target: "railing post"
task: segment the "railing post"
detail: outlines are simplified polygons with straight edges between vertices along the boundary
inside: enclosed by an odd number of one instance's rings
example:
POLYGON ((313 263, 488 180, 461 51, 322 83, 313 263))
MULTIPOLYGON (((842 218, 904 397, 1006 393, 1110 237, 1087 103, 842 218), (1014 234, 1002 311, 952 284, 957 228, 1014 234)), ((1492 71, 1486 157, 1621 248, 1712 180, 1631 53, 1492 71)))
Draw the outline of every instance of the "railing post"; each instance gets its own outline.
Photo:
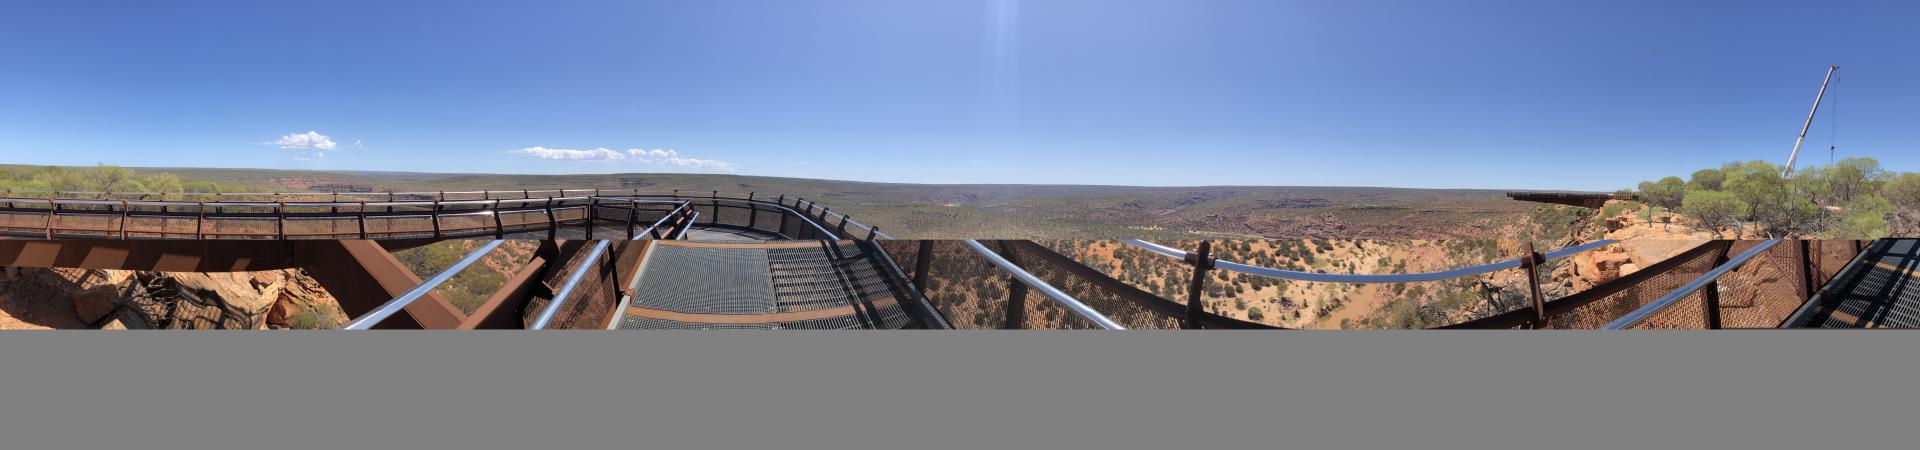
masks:
POLYGON ((915 261, 915 265, 912 282, 925 294, 927 288, 926 279, 934 253, 931 240, 920 240, 918 243, 917 255, 915 261))
POLYGON ((1544 261, 1544 255, 1538 253, 1533 242, 1529 241, 1523 244, 1524 255, 1521 260, 1522 266, 1527 273, 1527 277, 1531 306, 1535 313, 1533 328, 1544 328, 1547 324, 1544 295, 1540 285, 1539 267, 1544 261))
POLYGON ((597 218, 597 197, 589 196, 587 203, 586 225, 585 234, 587 239, 592 241, 597 218))
POLYGON ((623 239, 634 239, 635 225, 637 218, 638 206, 639 202, 637 200, 629 199, 629 212, 627 216, 627 222, 625 236, 623 239))
POLYGON ((196 222, 196 228, 195 232, 196 240, 204 240, 204 225, 206 210, 206 201, 201 201, 196 203, 198 206, 196 210, 197 215, 196 222))
POLYGON ((57 219, 57 213, 59 205, 57 204, 58 192, 56 192, 53 199, 49 199, 49 206, 46 224, 45 237, 48 241, 54 239, 55 234, 54 230, 57 219))
MULTIPOLYGON (((1010 274, 1007 278, 1009 296, 1006 307, 1004 329, 1023 329, 1025 325, 1025 302, 1027 291, 1027 285, 1016 276, 1010 274)), ((1017 266, 1019 263, 1014 253, 1004 241, 998 241, 998 246, 1002 257, 1017 266)))
POLYGON ((367 206, 365 200, 359 203, 358 214, 359 239, 363 240, 367 239, 367 206))
MULTIPOLYGON (((1719 329, 1723 327, 1720 308, 1721 304, 1717 277, 1702 288, 1703 300, 1703 310, 1707 329, 1719 329)), ((1718 267, 1727 263, 1732 245, 1730 243, 1716 254, 1712 267, 1718 267)))
POLYGON ((501 199, 494 199, 491 212, 496 226, 496 239, 504 239, 504 227, 503 220, 500 213, 500 209, 501 199))
POLYGON ((1202 241, 1196 252, 1188 252, 1183 258, 1185 262, 1193 267, 1191 279, 1189 285, 1186 307, 1186 315, 1181 325, 1185 329, 1201 329, 1199 318, 1204 312, 1204 306, 1202 297, 1208 273, 1214 266, 1214 259, 1211 253, 1211 246, 1210 241, 1202 241))
POLYGON ((747 225, 749 229, 755 229, 757 222, 757 205, 754 200, 755 196, 755 192, 749 192, 748 200, 749 214, 749 222, 747 225))
MULTIPOLYGON (((432 227, 433 236, 436 240, 441 238, 442 234, 440 222, 440 213, 442 210, 442 206, 439 199, 433 202, 433 208, 430 216, 430 220, 432 227)), ((444 200, 444 192, 440 195, 444 200)))
POLYGON ((1810 298, 1817 290, 1819 285, 1816 280, 1815 265, 1815 260, 1812 256, 1812 249, 1811 240, 1803 240, 1799 240, 1799 252, 1804 283, 1804 291, 1800 298, 1810 298))
POLYGON ((553 240, 557 239, 557 221, 556 221, 552 205, 553 201, 553 197, 548 197, 544 204, 544 210, 549 223, 549 233, 548 240, 553 240))
MULTIPOLYGON (((284 202, 276 202, 276 237, 281 240, 286 240, 286 214, 284 202)), ((279 195, 276 193, 276 197, 279 195)))
POLYGON ((122 206, 119 235, 121 240, 127 240, 128 235, 127 228, 130 211, 130 206, 127 200, 122 199, 122 206))
POLYGON ((865 240, 870 242, 874 240, 878 232, 878 226, 870 226, 868 229, 869 232, 866 237, 865 240))
POLYGON ((786 231, 793 220, 793 214, 789 213, 793 210, 785 208, 783 203, 783 207, 779 212, 780 214, 779 219, 778 232, 783 235, 798 239, 800 232, 797 230, 790 234, 786 231))

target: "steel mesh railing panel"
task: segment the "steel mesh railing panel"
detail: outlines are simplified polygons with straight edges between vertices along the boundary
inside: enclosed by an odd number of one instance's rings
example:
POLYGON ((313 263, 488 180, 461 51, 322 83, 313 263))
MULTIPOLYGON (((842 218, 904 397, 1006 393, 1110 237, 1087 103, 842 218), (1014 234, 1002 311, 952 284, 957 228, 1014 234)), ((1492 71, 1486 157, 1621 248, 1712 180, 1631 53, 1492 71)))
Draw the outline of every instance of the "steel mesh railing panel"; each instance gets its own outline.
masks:
POLYGON ((1634 329, 1703 329, 1707 327, 1708 319, 1705 306, 1705 297, 1703 293, 1696 292, 1656 312, 1631 328, 1634 329))
MULTIPOLYGON (((1129 329, 1181 329, 1179 318, 1161 314, 1124 298, 1093 283, 1039 260, 1039 256, 1025 254, 1014 247, 1013 257, 1028 272, 1129 329)), ((1071 310, 1036 293, 1030 293, 1027 328, 1058 329, 1101 329, 1097 324, 1075 313, 1071 310)))
MULTIPOLYGON (((1703 252, 1692 255, 1689 259, 1672 266, 1669 270, 1652 276, 1641 282, 1562 313, 1548 316, 1545 327, 1564 329, 1594 329, 1603 327, 1614 320, 1634 311, 1680 288, 1690 281, 1712 270, 1717 252, 1703 252)), ((1704 327, 1704 315, 1695 322, 1697 327, 1704 327)), ((1688 309, 1700 311, 1701 307, 1696 304, 1693 308, 1680 307, 1671 309, 1688 309)), ((1674 258, 1688 258, 1684 253, 1674 258)))
POLYGON ((922 287, 923 293, 956 329, 996 329, 1004 326, 1009 277, 997 267, 965 246, 962 241, 933 241, 933 254, 927 285, 922 287))
POLYGON ((720 224, 744 227, 748 225, 752 212, 745 204, 733 204, 725 202, 716 202, 705 208, 701 208, 704 215, 711 215, 711 222, 720 224))
MULTIPOLYGON (((1797 242, 1776 245, 1719 278, 1715 283, 1719 291, 1721 323, 1723 328, 1769 328, 1777 326, 1803 304, 1810 295, 1806 288, 1807 280, 1800 248, 1797 242)), ((1729 254, 1741 254, 1761 241, 1735 241, 1730 249, 1729 254)))
MULTIPOLYGON (((617 271, 605 269, 610 267, 588 270, 572 292, 570 298, 560 300, 565 302, 549 324, 548 329, 600 329, 612 320, 613 309, 619 300, 616 295, 617 271)), ((584 257, 587 253, 583 249, 576 258, 556 271, 551 271, 547 283, 552 286, 560 287, 580 264, 607 264, 608 254, 589 262, 584 257)), ((538 311, 542 308, 529 308, 530 311, 538 311)))

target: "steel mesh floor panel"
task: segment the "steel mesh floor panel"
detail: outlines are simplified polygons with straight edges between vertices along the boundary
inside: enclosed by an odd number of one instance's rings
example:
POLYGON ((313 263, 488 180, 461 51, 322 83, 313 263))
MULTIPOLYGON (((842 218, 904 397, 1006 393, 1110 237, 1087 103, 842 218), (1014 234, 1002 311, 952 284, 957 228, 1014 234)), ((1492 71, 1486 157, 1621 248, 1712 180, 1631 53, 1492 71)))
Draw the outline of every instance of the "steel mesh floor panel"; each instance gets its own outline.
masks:
POLYGON ((1855 268, 1853 273, 1844 272, 1839 276, 1848 278, 1835 288, 1835 292, 1801 315, 1789 321, 1790 327, 1843 328, 1920 328, 1920 279, 1916 279, 1915 268, 1920 265, 1920 249, 1916 249, 1916 240, 1899 240, 1886 243, 1862 260, 1862 267, 1855 268))
POLYGON ((689 313, 722 314, 763 314, 775 311, 774 291, 767 263, 767 249, 708 248, 659 245, 654 248, 634 294, 632 305, 637 307, 689 313))

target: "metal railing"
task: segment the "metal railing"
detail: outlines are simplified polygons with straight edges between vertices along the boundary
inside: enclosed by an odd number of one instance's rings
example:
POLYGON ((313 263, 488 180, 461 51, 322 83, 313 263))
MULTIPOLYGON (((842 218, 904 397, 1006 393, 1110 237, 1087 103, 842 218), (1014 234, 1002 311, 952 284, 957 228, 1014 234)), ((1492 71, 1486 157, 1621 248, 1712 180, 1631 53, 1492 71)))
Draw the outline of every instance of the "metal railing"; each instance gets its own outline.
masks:
POLYGON ((1544 319, 1547 299, 1541 285, 1540 268, 1543 264, 1617 243, 1615 240, 1599 240, 1556 250, 1543 254, 1535 252, 1531 241, 1525 244, 1522 257, 1485 264, 1433 272, 1398 274, 1337 274, 1276 269, 1228 261, 1220 261, 1213 255, 1211 241, 1202 241, 1196 251, 1189 252, 1142 240, 1125 240, 1126 244, 1154 253, 1176 258, 1191 268, 1183 324, 1185 328, 1203 328, 1210 318, 1217 322, 1222 318, 1212 317, 1205 309, 1204 295, 1209 271, 1216 269, 1278 279, 1311 282, 1351 283, 1405 283, 1439 281, 1479 275, 1509 269, 1520 268, 1525 270, 1532 310, 1538 318, 1544 319))
POLYGON ((1111 330, 1122 330, 1127 329, 1080 301, 1054 287, 990 250, 976 240, 964 240, 965 245, 985 258, 994 265, 1008 272, 1025 285, 1060 303, 1078 315, 1094 323, 1101 328, 1111 330))
POLYGON ((210 193, 10 191, 0 195, 0 234, 46 238, 275 239, 362 239, 482 237, 506 238, 508 234, 546 231, 548 239, 557 239, 559 230, 580 227, 591 239, 597 225, 626 222, 628 237, 637 234, 637 223, 658 212, 670 217, 682 208, 644 209, 647 204, 666 203, 689 206, 690 212, 705 212, 703 226, 752 230, 785 239, 831 239, 864 234, 866 239, 892 239, 890 235, 809 200, 782 195, 770 201, 750 191, 742 196, 712 190, 703 195, 626 190, 560 190, 345 193, 305 192, 281 193, 210 193))
MULTIPOLYGON (((1720 292, 1716 281, 1722 277, 1778 244, 1780 240, 1766 240, 1743 252, 1675 290, 1607 324, 1603 329, 1616 330, 1631 328, 1640 325, 1650 317, 1673 306, 1682 299, 1704 290, 1703 308, 1708 309, 1705 313, 1708 317, 1718 316, 1720 292)), ((1718 320, 1712 320, 1709 328, 1718 328, 1718 320)))
MULTIPOLYGON (((1223 270, 1282 279, 1313 282, 1356 283, 1398 283, 1436 281, 1475 275, 1522 267, 1526 264, 1526 258, 1513 258, 1492 263, 1433 272, 1398 274, 1341 274, 1283 270, 1226 261, 1214 261, 1214 266, 1223 270)), ((1616 240, 1599 240, 1583 244, 1552 251, 1543 255, 1543 262, 1556 260, 1616 243, 1616 240)), ((1125 240, 1128 244, 1160 254, 1183 259, 1188 257, 1187 252, 1141 240, 1125 240)))
POLYGON ((501 245, 505 241, 493 240, 483 245, 452 265, 402 295, 383 304, 342 326, 342 330, 363 330, 370 329, 382 321, 401 311, 418 299, 423 297, 441 284, 455 276, 472 264, 482 259, 490 252, 501 245))

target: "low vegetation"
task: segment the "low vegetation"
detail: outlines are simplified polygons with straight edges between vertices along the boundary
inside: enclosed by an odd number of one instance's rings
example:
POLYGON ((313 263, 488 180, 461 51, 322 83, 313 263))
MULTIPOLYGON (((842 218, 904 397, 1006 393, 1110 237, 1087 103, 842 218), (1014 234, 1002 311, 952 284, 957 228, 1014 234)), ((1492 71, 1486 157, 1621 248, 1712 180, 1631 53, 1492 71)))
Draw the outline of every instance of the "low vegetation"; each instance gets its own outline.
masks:
POLYGON ((247 187, 237 184, 226 184, 205 180, 187 180, 168 172, 138 172, 134 170, 110 165, 99 165, 85 168, 70 168, 54 166, 0 166, 0 189, 12 192, 14 196, 33 197, 43 196, 38 191, 144 192, 176 192, 187 193, 244 191, 247 187))

